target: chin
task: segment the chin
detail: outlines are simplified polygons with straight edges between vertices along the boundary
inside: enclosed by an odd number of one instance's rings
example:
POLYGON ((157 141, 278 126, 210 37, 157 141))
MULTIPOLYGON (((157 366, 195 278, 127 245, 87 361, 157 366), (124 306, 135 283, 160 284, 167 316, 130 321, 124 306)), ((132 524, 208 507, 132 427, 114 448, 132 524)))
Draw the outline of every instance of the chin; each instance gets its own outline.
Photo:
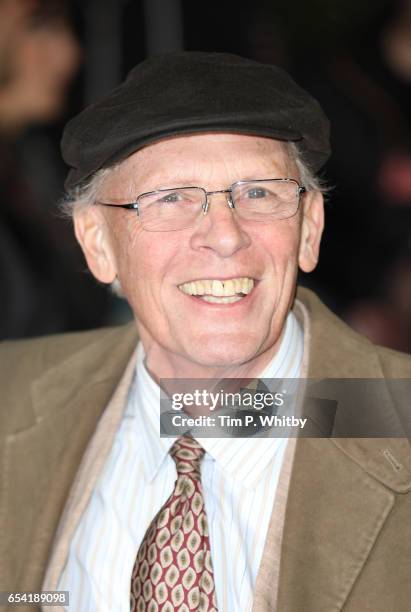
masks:
POLYGON ((237 335, 234 339, 232 333, 226 337, 217 336, 201 338, 197 344, 195 354, 190 350, 190 356, 191 360, 200 365, 206 367, 217 367, 232 368, 240 366, 256 357, 258 353, 258 346, 255 338, 239 338, 237 335))

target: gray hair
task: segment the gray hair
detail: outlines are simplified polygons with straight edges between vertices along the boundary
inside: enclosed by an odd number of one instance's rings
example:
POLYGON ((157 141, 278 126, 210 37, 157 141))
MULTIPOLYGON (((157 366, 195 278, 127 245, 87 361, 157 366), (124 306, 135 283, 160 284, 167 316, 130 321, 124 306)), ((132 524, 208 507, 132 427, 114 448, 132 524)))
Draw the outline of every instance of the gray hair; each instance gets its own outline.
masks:
POLYGON ((82 209, 93 205, 96 201, 104 183, 107 178, 118 164, 101 169, 94 173, 86 182, 67 191, 60 204, 60 209, 64 217, 71 219, 75 210, 82 209))
MULTIPOLYGON (((98 194, 100 193, 107 178, 122 162, 118 162, 110 166, 99 170, 90 177, 87 182, 68 191, 60 206, 63 215, 68 218, 72 218, 74 211, 80 209, 93 205, 98 198, 98 194)), ((329 190, 320 178, 313 173, 309 166, 304 160, 304 156, 299 147, 295 142, 287 142, 285 147, 290 158, 296 165, 301 183, 310 191, 319 191, 324 194, 329 190)))
POLYGON ((304 155, 301 151, 300 147, 294 142, 287 142, 287 150, 290 158, 296 165, 301 183, 308 191, 318 191, 325 194, 328 190, 324 182, 315 174, 304 160, 304 155))

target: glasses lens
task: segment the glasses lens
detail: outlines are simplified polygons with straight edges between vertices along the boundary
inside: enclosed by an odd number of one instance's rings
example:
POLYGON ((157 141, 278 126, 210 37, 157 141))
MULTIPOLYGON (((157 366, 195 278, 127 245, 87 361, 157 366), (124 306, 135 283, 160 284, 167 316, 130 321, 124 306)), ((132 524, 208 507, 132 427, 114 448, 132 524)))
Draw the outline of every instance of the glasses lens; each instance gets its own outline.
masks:
POLYGON ((178 188, 170 190, 161 190, 141 196, 138 201, 139 205, 139 213, 142 225, 146 231, 168 231, 179 230, 187 228, 194 224, 200 213, 205 199, 205 192, 200 188, 192 187, 194 188, 178 188))
POLYGON ((237 213, 245 219, 250 220, 261 221, 285 219, 294 216, 298 210, 299 198, 298 182, 291 180, 262 180, 260 181, 241 182, 235 185, 232 192, 232 196, 237 213))

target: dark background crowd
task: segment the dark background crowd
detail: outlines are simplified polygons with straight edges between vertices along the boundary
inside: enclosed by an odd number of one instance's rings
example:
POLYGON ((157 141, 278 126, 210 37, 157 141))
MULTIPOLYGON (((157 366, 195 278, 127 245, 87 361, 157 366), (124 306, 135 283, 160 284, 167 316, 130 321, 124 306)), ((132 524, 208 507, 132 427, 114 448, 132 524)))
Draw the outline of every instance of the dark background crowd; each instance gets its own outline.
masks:
POLYGON ((332 157, 321 175, 328 186, 326 227, 318 270, 300 281, 313 288, 330 307, 356 329, 378 343, 411 353, 411 0, 272 0, 199 2, 181 0, 0 0, 0 338, 18 338, 83 329, 121 322, 130 315, 125 304, 92 279, 74 239, 71 224, 59 216, 57 203, 63 196, 64 166, 59 155, 59 142, 64 122, 120 82, 133 65, 150 55, 179 49, 234 52, 262 62, 279 64, 318 99, 332 123, 332 157))

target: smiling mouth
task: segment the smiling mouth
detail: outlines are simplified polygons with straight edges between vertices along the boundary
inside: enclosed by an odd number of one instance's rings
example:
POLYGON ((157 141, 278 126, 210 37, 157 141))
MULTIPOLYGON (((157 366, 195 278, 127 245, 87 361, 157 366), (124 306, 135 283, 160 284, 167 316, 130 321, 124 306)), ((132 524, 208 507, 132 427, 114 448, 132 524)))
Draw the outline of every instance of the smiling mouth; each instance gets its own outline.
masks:
POLYGON ((178 289, 187 295, 194 296, 206 302, 220 304, 230 304, 241 300, 252 291, 255 283, 254 279, 247 277, 240 277, 227 280, 212 280, 204 279, 188 282, 178 286, 178 289))

